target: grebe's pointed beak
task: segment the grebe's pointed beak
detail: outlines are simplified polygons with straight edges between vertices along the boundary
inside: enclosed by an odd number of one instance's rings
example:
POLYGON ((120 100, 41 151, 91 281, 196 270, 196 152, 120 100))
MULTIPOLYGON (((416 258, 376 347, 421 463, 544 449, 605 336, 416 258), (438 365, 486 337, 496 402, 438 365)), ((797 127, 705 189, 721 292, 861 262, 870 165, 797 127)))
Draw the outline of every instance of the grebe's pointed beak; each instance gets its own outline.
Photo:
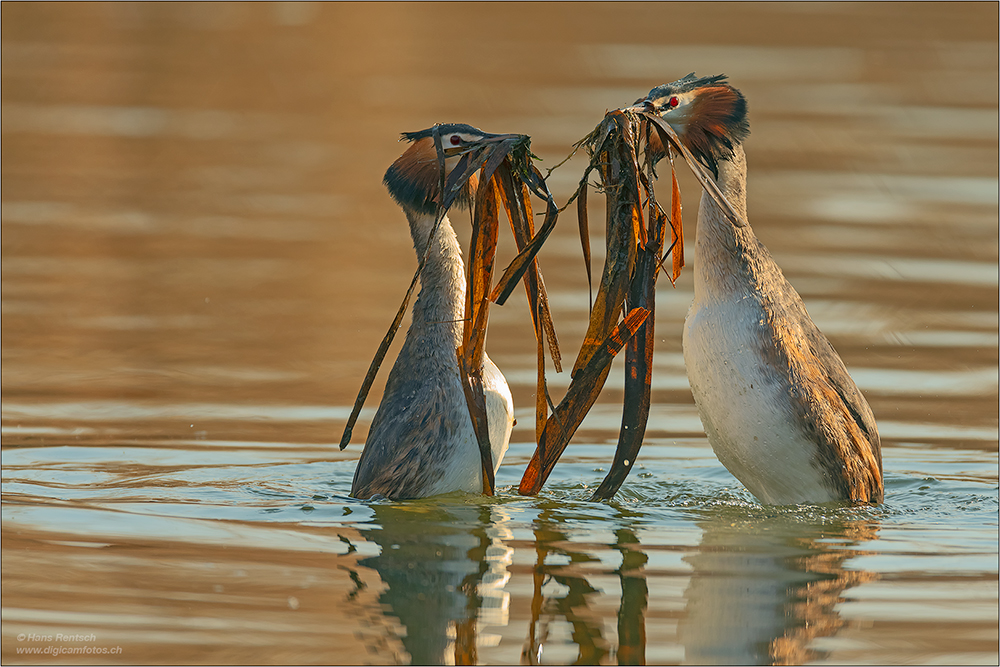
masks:
POLYGON ((479 141, 482 143, 494 143, 504 141, 510 139, 515 140, 524 138, 528 135, 514 134, 487 134, 479 141))
POLYGON ((636 113, 642 112, 655 113, 656 111, 655 107, 652 101, 648 98, 641 98, 637 100, 631 105, 622 109, 624 111, 628 111, 636 113))
POLYGON ((513 134, 483 134, 482 136, 472 141, 456 146, 442 146, 444 152, 447 157, 454 157, 463 155, 492 145, 496 145, 508 141, 515 143, 527 139, 527 135, 513 134))

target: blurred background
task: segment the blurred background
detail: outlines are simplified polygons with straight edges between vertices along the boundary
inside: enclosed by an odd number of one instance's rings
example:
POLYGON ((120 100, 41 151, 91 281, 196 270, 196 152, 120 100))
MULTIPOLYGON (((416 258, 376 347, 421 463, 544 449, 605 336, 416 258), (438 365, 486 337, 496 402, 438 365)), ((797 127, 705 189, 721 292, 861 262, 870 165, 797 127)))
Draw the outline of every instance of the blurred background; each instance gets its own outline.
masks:
MULTIPOLYGON (((681 326, 691 299, 691 272, 659 285, 654 400, 642 472, 622 490, 624 500, 646 506, 646 534, 603 505, 588 531, 544 539, 584 543, 566 560, 599 563, 654 543, 677 555, 649 585, 649 661, 739 661, 996 661, 998 11, 996 3, 2 3, 2 363, 4 498, 4 661, 20 660, 7 633, 61 624, 95 627, 83 607, 145 618, 142 632, 108 620, 100 632, 132 647, 120 660, 381 662, 444 658, 401 643, 405 618, 376 643, 349 634, 359 606, 380 619, 374 591, 415 591, 370 563, 351 572, 381 572, 367 593, 332 606, 320 599, 294 644, 248 620, 200 565, 229 565, 228 538, 194 537, 223 529, 247 549, 277 549, 294 533, 306 545, 322 524, 333 543, 373 544, 365 530, 387 530, 394 517, 346 500, 354 463, 402 334, 391 351, 348 450, 335 448, 362 378, 417 266, 404 218, 380 184, 385 169, 403 150, 398 134, 445 122, 466 122, 488 131, 530 134, 543 171, 561 161, 604 115, 689 72, 726 75, 749 99, 749 218, 872 404, 884 441, 888 515, 853 517, 837 538, 896 556, 840 566, 857 553, 838 552, 834 588, 898 576, 901 584, 822 632, 878 626, 878 640, 815 641, 804 615, 753 629, 746 647, 720 657, 698 652, 720 639, 682 641, 678 617, 716 621, 704 606, 684 606, 692 569, 721 567, 699 551, 697 534, 742 550, 755 533, 704 528, 744 525, 728 513, 755 503, 713 458, 692 403, 681 358, 681 326), (940 571, 962 572, 968 584, 933 597, 925 566, 900 555, 922 552, 942 558, 940 571), (81 544, 134 545, 152 555, 80 565, 81 544), (722 516, 671 514, 673 505, 702 506, 722 497, 722 516), (243 532, 263 520, 291 522, 283 535, 243 532), (171 594, 203 585, 209 597, 180 605, 171 594), (132 575, 157 570, 156 595, 132 575), (232 621, 214 635, 201 616, 232 621), (175 572, 155 569, 165 559, 187 564, 175 572), (958 532, 938 536, 933 527, 945 522, 958 532), (953 612, 963 625, 938 627, 953 612), (139 610, 130 594, 154 600, 139 610)), ((534 341, 522 291, 492 312, 488 351, 510 381, 519 420, 498 482, 515 485, 533 448, 534 341)), ((484 544, 504 541, 515 555, 507 601, 512 618, 528 618, 532 599, 564 600, 566 627, 591 627, 565 610, 587 605, 574 578, 542 596, 529 575, 541 531, 564 520, 537 521, 542 506, 514 504, 503 518, 470 518, 484 544)), ((574 359, 588 318, 587 286, 574 212, 567 210, 540 256, 565 360, 574 359)), ((616 372, 552 480, 556 501, 576 502, 610 462, 620 421, 621 373, 616 372)), ((598 644, 553 631, 556 661, 635 659, 610 627, 598 644)), ((480 661, 518 662, 525 627, 509 623, 514 638, 474 642, 480 661)), ((576 187, 587 158, 579 155, 552 173, 548 185, 561 205, 576 187)), ((690 267, 700 190, 680 166, 690 267)), ((280 567, 309 550, 252 557, 272 564, 254 579, 284 586, 280 567)), ((601 198, 590 202, 595 273, 603 260, 601 198)), ((356 584, 323 568, 324 594, 341 601, 356 584)), ((442 614, 454 647, 472 632, 455 610, 442 614)), ((828 518, 810 517, 810 551, 824 553, 828 518)), ((276 596, 281 612, 309 608, 303 593, 276 596)), ((510 236, 501 230, 501 263, 513 255, 510 236)), ((556 401, 569 378, 549 373, 556 401)), ((454 226, 466 244, 470 227, 459 213, 454 226)), ((802 525, 779 523, 775 531, 796 535, 802 525)), ((271 593, 247 588, 258 603, 271 593)))

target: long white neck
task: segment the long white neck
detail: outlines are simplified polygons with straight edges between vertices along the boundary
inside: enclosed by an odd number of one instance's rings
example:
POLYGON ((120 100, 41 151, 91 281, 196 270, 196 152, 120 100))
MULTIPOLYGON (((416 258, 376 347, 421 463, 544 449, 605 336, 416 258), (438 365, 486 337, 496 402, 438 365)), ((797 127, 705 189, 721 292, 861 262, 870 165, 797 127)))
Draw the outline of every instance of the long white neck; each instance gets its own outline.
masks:
MULTIPOLYGON (((442 358, 448 363, 456 363, 455 350, 461 342, 462 326, 461 320, 464 316, 466 288, 465 268, 461 254, 461 248, 448 218, 444 217, 431 242, 427 261, 421 276, 421 288, 413 309, 412 322, 405 345, 410 348, 409 354, 417 358, 430 356, 442 358)), ((436 216, 406 211, 418 261, 422 256, 436 216)))
MULTIPOLYGON (((696 255, 694 284, 696 301, 704 301, 741 288, 740 279, 757 272, 762 249, 749 226, 738 228, 731 223, 711 196, 706 191, 701 198, 696 237, 696 255)), ((731 159, 718 161, 718 177, 716 181, 722 193, 739 214, 746 220, 746 159, 742 147, 737 143, 731 159)))

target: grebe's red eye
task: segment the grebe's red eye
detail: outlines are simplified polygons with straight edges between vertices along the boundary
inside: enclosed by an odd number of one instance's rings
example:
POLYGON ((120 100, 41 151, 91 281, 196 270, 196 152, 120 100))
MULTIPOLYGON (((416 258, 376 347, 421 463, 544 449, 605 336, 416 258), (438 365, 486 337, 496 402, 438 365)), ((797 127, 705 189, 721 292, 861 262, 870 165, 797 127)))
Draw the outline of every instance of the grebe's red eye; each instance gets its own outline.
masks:
POLYGON ((676 107, 679 103, 679 101, 677 97, 676 96, 672 96, 669 100, 668 102, 668 106, 672 108, 676 107))
POLYGON ((461 139, 459 135, 452 135, 450 138, 450 143, 457 146, 461 143, 461 139))

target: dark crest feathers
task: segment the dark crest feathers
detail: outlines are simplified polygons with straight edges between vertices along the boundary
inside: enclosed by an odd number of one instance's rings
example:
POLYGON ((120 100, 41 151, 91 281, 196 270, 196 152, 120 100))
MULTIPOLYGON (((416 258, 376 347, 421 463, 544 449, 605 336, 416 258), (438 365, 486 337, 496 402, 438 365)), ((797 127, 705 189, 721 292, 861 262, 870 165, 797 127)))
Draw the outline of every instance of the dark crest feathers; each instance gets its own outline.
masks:
POLYGON ((414 132, 405 132, 401 133, 401 140, 406 140, 411 142, 426 138, 431 138, 435 127, 439 128, 439 134, 443 135, 455 132, 460 132, 465 134, 487 136, 487 134, 481 130, 470 125, 462 123, 448 123, 446 124, 439 124, 426 129, 414 132))

